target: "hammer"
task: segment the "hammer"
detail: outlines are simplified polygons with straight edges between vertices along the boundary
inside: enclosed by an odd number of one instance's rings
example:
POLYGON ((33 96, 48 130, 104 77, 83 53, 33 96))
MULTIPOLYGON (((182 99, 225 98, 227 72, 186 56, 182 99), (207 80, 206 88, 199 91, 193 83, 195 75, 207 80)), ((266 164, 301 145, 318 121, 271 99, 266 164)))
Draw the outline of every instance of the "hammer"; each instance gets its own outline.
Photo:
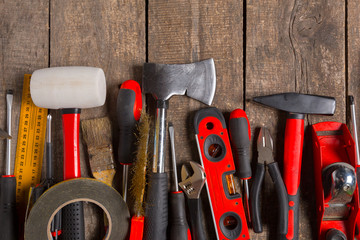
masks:
POLYGON ((304 122, 305 114, 334 115, 336 103, 334 98, 322 96, 301 94, 297 93, 284 93, 279 94, 257 97, 256 96, 253 100, 258 103, 284 111, 288 112, 285 129, 284 152, 284 182, 287 190, 289 210, 288 213, 288 225, 287 234, 279 237, 279 239, 298 239, 299 229, 299 191, 301 171, 301 166, 304 132, 304 122))
MULTIPOLYGON (((64 157, 64 180, 81 177, 79 142, 79 129, 81 108, 88 108, 100 106, 104 104, 106 96, 106 87, 105 76, 103 70, 99 68, 89 67, 54 67, 34 71, 31 78, 30 85, 30 89, 31 97, 35 105, 39 107, 53 109, 62 109, 63 135, 64 157)), ((64 207, 63 212, 63 228, 62 239, 75 239, 85 240, 82 202, 75 202, 64 207)))
POLYGON ((204 60, 204 61, 188 64, 165 64, 145 63, 143 71, 143 92, 152 94, 156 101, 154 152, 152 171, 149 181, 149 187, 147 191, 147 203, 145 211, 145 232, 144 239, 147 240, 155 239, 160 240, 166 240, 166 232, 168 221, 168 206, 167 175, 164 170, 165 157, 164 153, 166 138, 166 112, 169 106, 169 99, 174 95, 185 95, 208 105, 211 104, 215 93, 216 83, 215 65, 213 59, 204 60))

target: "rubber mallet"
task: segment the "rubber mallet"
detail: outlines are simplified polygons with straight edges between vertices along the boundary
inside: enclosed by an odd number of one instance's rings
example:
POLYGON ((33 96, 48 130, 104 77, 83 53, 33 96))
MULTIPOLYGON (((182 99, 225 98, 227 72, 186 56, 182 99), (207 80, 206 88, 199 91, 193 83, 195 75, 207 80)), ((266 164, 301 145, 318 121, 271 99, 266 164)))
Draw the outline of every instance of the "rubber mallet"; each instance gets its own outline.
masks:
MULTIPOLYGON (((89 108, 101 106, 105 103, 106 93, 106 85, 105 76, 103 70, 99 68, 89 67, 80 67, 74 66, 72 67, 56 67, 37 70, 32 74, 30 85, 30 91, 32 99, 35 105, 39 107, 51 109, 62 109, 63 134, 64 152, 64 180, 81 177, 79 146, 79 134, 80 116, 81 108, 89 108)), ((62 239, 85 239, 83 211, 82 202, 76 202, 63 207, 62 239)))

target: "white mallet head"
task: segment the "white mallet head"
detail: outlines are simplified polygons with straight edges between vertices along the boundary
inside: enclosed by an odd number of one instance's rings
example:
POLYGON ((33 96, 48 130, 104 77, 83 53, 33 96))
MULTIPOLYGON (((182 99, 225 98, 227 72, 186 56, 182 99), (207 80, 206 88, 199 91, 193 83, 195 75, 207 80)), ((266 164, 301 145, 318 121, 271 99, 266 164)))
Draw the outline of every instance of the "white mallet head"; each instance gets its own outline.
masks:
POLYGON ((106 95, 106 84, 104 72, 101 68, 76 66, 72 66, 70 67, 55 67, 36 70, 32 75, 30 83, 30 90, 32 99, 35 105, 39 107, 53 109, 76 108, 89 108, 101 106, 105 103, 106 95))

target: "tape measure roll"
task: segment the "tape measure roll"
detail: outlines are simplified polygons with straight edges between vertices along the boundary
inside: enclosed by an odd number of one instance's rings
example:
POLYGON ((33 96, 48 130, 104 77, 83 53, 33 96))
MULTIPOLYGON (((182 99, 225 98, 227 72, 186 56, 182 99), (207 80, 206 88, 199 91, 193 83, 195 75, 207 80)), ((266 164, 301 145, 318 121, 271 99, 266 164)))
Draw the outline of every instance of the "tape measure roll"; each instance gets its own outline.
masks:
POLYGON ((29 216, 25 224, 25 240, 52 239, 50 231, 50 227, 51 221, 57 211, 66 205, 74 202, 83 201, 91 202, 102 208, 109 221, 108 231, 104 239, 107 240, 119 240, 126 239, 128 236, 130 217, 128 208, 121 195, 116 190, 102 182, 94 179, 86 178, 78 178, 64 181, 55 185, 46 191, 36 202, 29 214, 29 216))

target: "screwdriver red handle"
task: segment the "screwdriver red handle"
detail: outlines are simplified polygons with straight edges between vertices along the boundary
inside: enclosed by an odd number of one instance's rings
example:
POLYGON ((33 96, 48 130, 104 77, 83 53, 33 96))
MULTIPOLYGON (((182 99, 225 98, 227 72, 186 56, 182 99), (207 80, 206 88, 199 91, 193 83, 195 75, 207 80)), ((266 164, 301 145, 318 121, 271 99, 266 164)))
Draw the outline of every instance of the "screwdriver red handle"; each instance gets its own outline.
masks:
POLYGON ((142 107, 142 100, 141 89, 139 83, 133 80, 128 80, 121 84, 117 99, 117 115, 119 130, 119 135, 118 158, 121 165, 133 164, 134 158, 130 156, 134 153, 134 148, 133 144, 135 139, 134 131, 136 126, 136 123, 140 118, 142 107))
POLYGON ((250 124, 246 114, 242 109, 237 109, 232 111, 230 115, 229 127, 229 131, 232 148, 235 154, 234 163, 235 161, 236 171, 238 172, 240 179, 247 179, 251 178, 252 173, 251 169, 250 160, 250 145, 251 133, 250 124))
POLYGON ((301 170, 302 151, 303 147, 304 131, 304 114, 289 114, 286 123, 285 133, 284 152, 284 181, 286 188, 288 196, 288 203, 289 207, 288 216, 288 227, 286 237, 286 239, 298 239, 299 231, 299 199, 300 193, 299 193, 301 170))
POLYGON ((170 203, 170 240, 191 240, 191 235, 189 227, 187 223, 186 216, 185 201, 184 194, 181 190, 176 192, 171 192, 169 197, 170 203))

